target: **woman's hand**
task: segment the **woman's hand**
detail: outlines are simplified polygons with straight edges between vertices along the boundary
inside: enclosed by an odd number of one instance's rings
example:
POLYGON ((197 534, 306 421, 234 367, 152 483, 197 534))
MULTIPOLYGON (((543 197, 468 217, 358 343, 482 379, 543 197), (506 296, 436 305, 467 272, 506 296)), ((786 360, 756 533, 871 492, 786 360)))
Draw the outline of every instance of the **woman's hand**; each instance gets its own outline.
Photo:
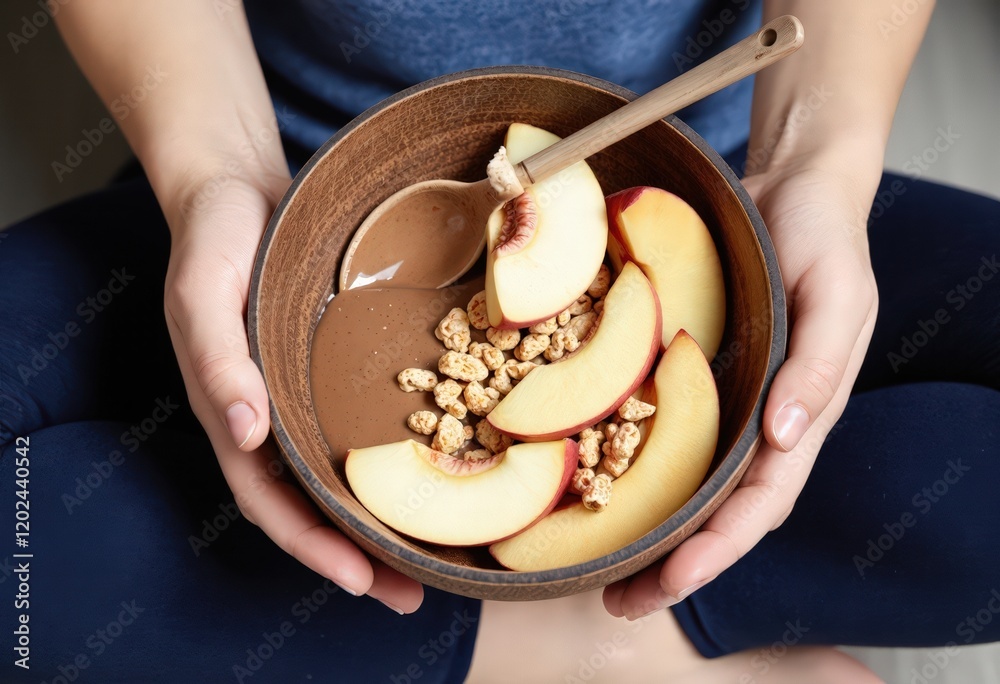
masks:
POLYGON ((665 561, 605 589, 604 601, 610 613, 632 619, 673 604, 705 585, 747 553, 765 534, 785 521, 802 489, 824 439, 842 413, 871 338, 877 310, 877 293, 867 251, 867 216, 880 174, 876 170, 860 173, 847 149, 834 155, 813 155, 789 161, 743 180, 767 224, 775 246, 787 296, 790 337, 787 358, 775 378, 768 395, 763 418, 765 439, 735 491, 697 532, 681 544, 665 561))
POLYGON ((238 178, 225 171, 195 185, 166 211, 171 226, 172 244, 165 293, 165 314, 192 408, 207 432, 226 479, 244 516, 263 530, 284 551, 353 594, 368 594, 401 613, 415 611, 422 601, 422 586, 368 557, 328 523, 299 487, 269 440, 269 406, 264 380, 249 355, 245 318, 250 281, 257 249, 270 214, 290 181, 286 170, 271 165, 272 172, 249 174, 236 162, 227 167, 240 169, 238 178))

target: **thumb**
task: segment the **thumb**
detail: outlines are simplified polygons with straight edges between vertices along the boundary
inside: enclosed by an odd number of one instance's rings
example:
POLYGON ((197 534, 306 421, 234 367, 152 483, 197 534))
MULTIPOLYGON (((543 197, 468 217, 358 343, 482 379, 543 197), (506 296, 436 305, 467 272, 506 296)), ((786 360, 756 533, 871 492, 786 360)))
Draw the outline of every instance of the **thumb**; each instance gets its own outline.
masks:
POLYGON ((203 282, 194 287, 177 283, 168 292, 166 303, 167 322, 178 354, 186 354, 189 368, 194 378, 186 378, 191 403, 200 420, 205 423, 212 411, 227 428, 234 443, 243 451, 251 451, 261 445, 269 431, 268 397, 265 384, 259 370, 250 357, 244 318, 244 296, 239 290, 238 277, 208 284, 203 282))
POLYGON ((764 414, 764 430, 768 443, 783 452, 794 448, 810 426, 831 402, 842 382, 853 351, 874 308, 873 293, 866 287, 851 286, 833 287, 830 282, 811 289, 806 281, 800 281, 797 291, 801 293, 792 304, 792 323, 788 357, 776 375, 769 392, 764 414))

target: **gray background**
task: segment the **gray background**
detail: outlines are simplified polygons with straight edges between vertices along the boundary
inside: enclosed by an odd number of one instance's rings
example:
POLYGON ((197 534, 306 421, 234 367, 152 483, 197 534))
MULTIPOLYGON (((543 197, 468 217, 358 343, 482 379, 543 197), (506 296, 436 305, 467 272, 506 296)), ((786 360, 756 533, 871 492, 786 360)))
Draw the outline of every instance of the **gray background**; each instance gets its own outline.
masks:
MULTIPOLYGON (((0 227, 103 185, 128 157, 128 148, 119 132, 106 137, 76 169, 57 180, 51 163, 66 160, 66 145, 76 145, 82 138, 82 129, 95 129, 107 113, 70 59, 51 21, 14 52, 7 37, 8 32, 21 33, 24 19, 40 9, 33 0, 4 0, 0 5, 0 151, 0 227)), ((928 152, 943 129, 957 135, 952 145, 929 164, 922 176, 1000 197, 1000 137, 996 130, 1000 101, 1000 4, 993 0, 952 0, 940 2, 904 94, 886 156, 887 168, 913 172, 908 164, 916 154, 930 161, 936 154, 928 152)), ((964 649, 931 680, 936 684, 1000 683, 1000 645, 964 649)), ((930 652, 906 649, 851 649, 890 682, 911 682, 911 668, 920 668, 929 662, 930 652)))

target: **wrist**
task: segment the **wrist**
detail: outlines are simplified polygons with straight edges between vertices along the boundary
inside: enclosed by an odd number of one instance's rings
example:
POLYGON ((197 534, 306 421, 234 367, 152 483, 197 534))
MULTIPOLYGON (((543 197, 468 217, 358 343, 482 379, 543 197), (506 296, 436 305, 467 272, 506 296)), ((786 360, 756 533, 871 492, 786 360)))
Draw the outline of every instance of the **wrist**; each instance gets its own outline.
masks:
POLYGON ((216 202, 242 193, 262 195, 272 206, 277 204, 290 179, 288 168, 280 142, 279 125, 273 120, 253 126, 239 125, 235 127, 239 134, 204 135, 200 132, 166 143, 162 140, 137 152, 172 231, 176 231, 189 222, 190 217, 216 202))
POLYGON ((763 139, 751 137, 746 164, 746 176, 759 176, 777 181, 803 174, 810 174, 837 180, 850 188, 852 195, 858 199, 858 209, 866 211, 881 179, 886 142, 878 130, 859 126, 813 127, 785 125, 775 137, 763 139))
POLYGON ((829 171, 846 165, 881 171, 888 136, 882 126, 854 120, 859 111, 821 111, 807 98, 804 102, 792 103, 781 112, 768 117, 765 123, 754 120, 748 146, 747 175, 769 173, 786 168, 819 165, 829 171))

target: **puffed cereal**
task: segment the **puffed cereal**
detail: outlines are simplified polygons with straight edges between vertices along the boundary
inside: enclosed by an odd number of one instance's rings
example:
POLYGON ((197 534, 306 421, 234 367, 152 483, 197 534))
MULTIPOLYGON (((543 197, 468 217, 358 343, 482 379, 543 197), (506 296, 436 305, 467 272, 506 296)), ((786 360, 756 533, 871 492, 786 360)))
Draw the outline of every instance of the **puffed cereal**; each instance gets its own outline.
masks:
POLYGON ((410 429, 422 435, 430 435, 436 432, 438 424, 438 417, 431 411, 424 410, 412 413, 407 419, 407 424, 410 429))
POLYGON ((479 416, 485 416, 496 407, 500 400, 500 395, 499 391, 491 387, 483 387, 478 381, 473 381, 466 386, 464 392, 465 403, 469 411, 479 416))
POLYGON ((463 392, 462 386, 450 378, 438 384, 434 389, 435 403, 454 417, 460 420, 466 416, 467 412, 467 408, 459 399, 463 392))
POLYGON ((469 302, 467 309, 468 318, 472 327, 481 330, 485 330, 490 327, 487 310, 487 295, 485 289, 474 295, 469 302))
POLYGON ((463 353, 468 351, 471 340, 470 322, 465 310, 455 306, 439 323, 435 330, 435 336, 442 341, 447 349, 463 353))
POLYGON ((582 502, 585 507, 592 511, 599 512, 605 509, 609 503, 612 491, 612 478, 604 473, 595 475, 589 487, 582 495, 582 502))
POLYGON ((466 441, 464 427, 460 421, 451 415, 446 414, 440 419, 437 431, 432 442, 431 448, 448 454, 452 454, 459 450, 466 441))
POLYGON ((513 438, 499 431, 491 424, 487 420, 483 419, 476 424, 475 431, 475 437, 478 442, 492 453, 500 453, 505 451, 510 447, 513 442, 513 438))
POLYGON ((423 391, 432 391, 438 383, 437 375, 433 371, 415 368, 408 368, 400 372, 397 376, 397 381, 401 389, 406 392, 423 391))
POLYGON ((594 299, 599 299, 605 297, 610 288, 611 278, 611 274, 607 265, 602 264, 596 277, 587 290, 587 294, 594 299))
POLYGON ((521 361, 529 361, 543 353, 550 343, 550 336, 538 333, 531 333, 524 337, 515 349, 514 354, 517 359, 521 361))
POLYGON ((451 378, 465 382, 484 381, 489 375, 489 371, 483 362, 469 354, 453 351, 449 351, 440 357, 438 367, 441 373, 451 378))
POLYGON ((491 327, 487 329, 486 336, 490 343, 500 350, 507 351, 514 349, 520 341, 520 331, 516 329, 508 330, 502 330, 491 327))

